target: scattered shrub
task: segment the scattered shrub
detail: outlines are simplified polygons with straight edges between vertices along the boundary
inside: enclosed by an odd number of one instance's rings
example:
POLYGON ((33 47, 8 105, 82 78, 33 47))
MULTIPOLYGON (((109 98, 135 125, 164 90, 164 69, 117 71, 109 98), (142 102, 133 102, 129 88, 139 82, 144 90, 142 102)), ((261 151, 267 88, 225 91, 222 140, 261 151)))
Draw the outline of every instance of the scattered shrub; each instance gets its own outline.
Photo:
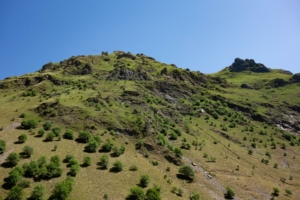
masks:
POLYGON ((8 165, 12 167, 16 166, 20 160, 19 154, 18 154, 14 152, 10 153, 9 155, 5 160, 8 165))
POLYGON ((48 141, 53 141, 55 137, 55 134, 53 132, 49 132, 46 137, 45 140, 48 141))
POLYGON ((55 127, 51 129, 53 130, 51 131, 56 135, 54 136, 59 136, 62 130, 62 128, 60 127, 55 127))
POLYGON ((91 166, 92 162, 90 157, 89 156, 85 156, 87 157, 84 157, 82 166, 87 167, 87 166, 91 166))
POLYGON ((102 155, 100 158, 100 162, 99 160, 98 164, 100 167, 101 168, 106 169, 108 167, 109 159, 107 155, 102 155))
POLYGON ((37 127, 38 125, 38 123, 36 119, 30 119, 28 120, 24 120, 21 124, 21 128, 25 129, 29 129, 27 130, 32 129, 33 129, 37 127))
POLYGON ((45 188, 42 184, 38 184, 40 185, 35 186, 33 190, 29 199, 34 200, 44 200, 46 199, 45 194, 45 188))
POLYGON ((67 129, 64 134, 63 137, 66 139, 73 140, 74 138, 73 130, 69 129, 67 129))
POLYGON ((40 129, 38 132, 38 135, 36 136, 41 137, 43 136, 45 132, 44 129, 40 129))
POLYGON ((85 151, 88 152, 92 153, 97 151, 98 147, 99 149, 99 144, 96 140, 92 139, 91 139, 85 147, 85 151))
POLYGON ((144 200, 145 196, 143 189, 137 186, 134 186, 136 187, 132 187, 130 190, 130 194, 129 194, 126 199, 129 200, 144 200))
POLYGON ((106 152, 110 152, 112 150, 113 146, 113 145, 109 139, 108 140, 107 138, 106 143, 103 144, 101 148, 102 150, 102 151, 106 152))
POLYGON ((131 171, 137 171, 138 169, 139 168, 135 165, 131 165, 129 169, 131 171))
POLYGON ((70 177, 67 177, 67 179, 63 181, 56 183, 52 192, 50 199, 54 199, 53 200, 57 199, 62 200, 66 200, 69 196, 73 188, 74 184, 74 179, 70 177))
POLYGON ((52 122, 50 121, 46 121, 43 125, 44 130, 50 130, 52 126, 52 122))
POLYGON ((145 174, 141 176, 140 181, 140 186, 143 187, 147 187, 150 181, 149 176, 150 175, 145 174))
POLYGON ((25 134, 21 134, 18 138, 18 142, 20 143, 24 143, 27 139, 27 135, 25 134))
POLYGON ((193 168, 188 165, 187 165, 180 167, 179 172, 180 173, 184 176, 189 179, 192 179, 193 180, 195 176, 195 173, 193 168))
POLYGON ((4 153, 6 150, 6 142, 4 140, 0 140, 0 154, 4 153))
POLYGON ((113 166, 112 170, 116 172, 119 172, 123 170, 123 163, 122 162, 117 160, 117 162, 116 160, 113 164, 113 166))
POLYGON ((6 198, 6 200, 21 200, 23 199, 24 191, 23 193, 23 188, 19 186, 15 186, 13 187, 12 187, 8 194, 6 198))
POLYGON ((229 187, 226 187, 226 192, 224 196, 225 196, 225 198, 229 199, 233 199, 235 195, 234 191, 229 187))
POLYGON ((31 157, 31 156, 33 153, 33 148, 30 146, 27 145, 23 147, 23 152, 22 153, 24 157, 31 157))

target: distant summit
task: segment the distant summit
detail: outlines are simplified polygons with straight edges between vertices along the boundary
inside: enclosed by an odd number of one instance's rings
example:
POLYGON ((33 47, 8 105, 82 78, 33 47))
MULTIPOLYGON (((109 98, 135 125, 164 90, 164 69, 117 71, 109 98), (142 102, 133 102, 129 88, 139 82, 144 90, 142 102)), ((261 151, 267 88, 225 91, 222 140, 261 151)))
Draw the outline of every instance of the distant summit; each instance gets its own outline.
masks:
POLYGON ((262 64, 258 63, 257 63, 252 59, 245 59, 245 60, 238 58, 236 58, 231 66, 229 66, 229 70, 232 72, 249 71, 264 73, 266 72, 270 72, 270 70, 262 64))

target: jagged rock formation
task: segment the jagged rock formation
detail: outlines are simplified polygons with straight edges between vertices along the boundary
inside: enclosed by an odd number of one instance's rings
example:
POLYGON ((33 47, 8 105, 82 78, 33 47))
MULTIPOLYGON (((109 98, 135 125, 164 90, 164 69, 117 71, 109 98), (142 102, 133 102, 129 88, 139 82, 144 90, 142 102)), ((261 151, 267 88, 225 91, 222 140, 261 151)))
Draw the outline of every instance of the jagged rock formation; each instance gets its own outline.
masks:
POLYGON ((233 72, 247 71, 260 72, 270 72, 270 70, 262 64, 258 63, 257 63, 252 59, 245 59, 245 60, 238 58, 236 58, 234 62, 231 66, 229 66, 230 71, 233 72))

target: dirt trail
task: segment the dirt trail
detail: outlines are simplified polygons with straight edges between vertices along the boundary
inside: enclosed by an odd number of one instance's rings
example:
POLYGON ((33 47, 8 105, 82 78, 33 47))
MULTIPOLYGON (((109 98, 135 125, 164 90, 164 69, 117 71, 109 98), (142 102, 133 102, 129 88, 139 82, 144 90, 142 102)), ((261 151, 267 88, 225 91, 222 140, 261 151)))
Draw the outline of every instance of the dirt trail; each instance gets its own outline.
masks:
MULTIPOLYGON (((219 190, 222 194, 226 193, 226 189, 222 186, 220 182, 214 178, 210 176, 208 172, 203 169, 202 167, 198 166, 194 166, 190 163, 192 163, 192 161, 186 157, 182 156, 183 160, 186 162, 198 172, 199 172, 206 178, 207 182, 215 188, 219 190)), ((199 184, 200 186, 206 188, 213 199, 220 200, 224 200, 224 197, 219 195, 215 192, 206 187, 204 184, 200 183, 199 184)), ((241 199, 236 196, 235 196, 234 200, 239 200, 241 199)))
POLYGON ((13 122, 13 123, 5 127, 4 128, 4 129, 2 130, 7 132, 12 130, 16 128, 22 124, 19 122, 13 122))

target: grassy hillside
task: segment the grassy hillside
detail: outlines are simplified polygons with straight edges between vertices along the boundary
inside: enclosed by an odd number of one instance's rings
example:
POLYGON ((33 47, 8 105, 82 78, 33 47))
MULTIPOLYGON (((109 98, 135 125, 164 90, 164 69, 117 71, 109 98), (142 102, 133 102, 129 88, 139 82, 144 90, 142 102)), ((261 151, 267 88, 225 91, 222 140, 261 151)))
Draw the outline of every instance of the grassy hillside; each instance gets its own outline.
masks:
POLYGON ((300 155, 299 150, 300 112, 299 82, 293 80, 293 75, 280 70, 272 70, 262 73, 247 70, 234 72, 227 68, 215 74, 207 75, 159 62, 152 58, 142 54, 135 55, 128 53, 117 51, 111 54, 103 53, 97 56, 82 56, 72 57, 58 63, 48 63, 37 72, 17 77, 10 77, 0 82, 0 114, 0 138, 4 150, 0 157, 0 185, 0 199, 30 198, 36 186, 43 187, 42 195, 46 199, 137 199, 129 191, 138 186, 146 195, 145 199, 186 199, 197 199, 197 195, 203 199, 224 199, 229 190, 234 192, 234 199, 281 199, 299 199, 300 173, 300 155), (15 165, 7 160, 13 152, 21 158, 15 165), (100 157, 109 159, 106 167, 101 166, 100 157), (191 170, 190 177, 184 176, 184 166, 191 170), (118 165, 119 160, 123 166, 119 171, 114 165, 118 165), (144 185, 140 180, 143 175, 147 175, 144 185), (42 156, 46 157, 47 163, 42 163, 42 156), (90 159, 91 163, 88 167, 84 163, 90 159), (26 156, 31 146, 33 153, 26 156), (52 124, 51 128, 46 129, 48 124, 52 124))

